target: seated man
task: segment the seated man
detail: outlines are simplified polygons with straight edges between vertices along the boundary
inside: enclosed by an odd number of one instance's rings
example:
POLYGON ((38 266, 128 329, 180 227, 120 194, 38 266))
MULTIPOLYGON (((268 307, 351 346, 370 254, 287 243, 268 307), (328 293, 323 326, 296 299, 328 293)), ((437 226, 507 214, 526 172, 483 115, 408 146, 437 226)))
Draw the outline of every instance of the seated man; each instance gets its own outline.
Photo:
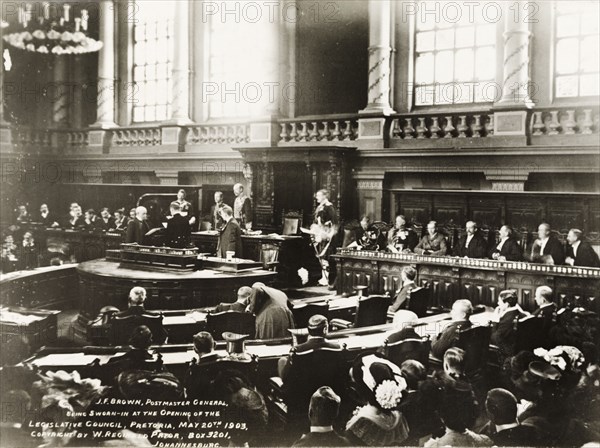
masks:
POLYGON ((418 272, 413 267, 409 266, 404 266, 401 272, 402 286, 398 292, 395 299, 394 303, 388 308, 388 313, 394 313, 400 309, 406 308, 407 304, 407 299, 410 293, 416 286, 414 281, 418 272))
POLYGON ((152 343, 153 342, 151 330, 145 325, 141 325, 134 329, 129 339, 129 345, 133 348, 123 355, 110 358, 108 362, 111 363, 118 363, 124 365, 122 370, 133 369, 143 369, 145 362, 153 359, 153 355, 148 350, 152 343))
POLYGON ((480 233, 476 223, 473 221, 468 221, 466 224, 466 234, 462 237, 460 239, 458 243, 453 250, 453 254, 456 256, 470 258, 486 258, 486 247, 487 245, 485 240, 480 233))
POLYGON ((113 228, 108 230, 111 230, 122 231, 126 230, 127 224, 127 219, 125 216, 125 210, 122 208, 119 209, 114 211, 114 213, 113 228))
MULTIPOLYGON (((311 317, 308 322, 308 332, 309 334, 307 342, 300 344, 296 347, 296 353, 300 353, 312 350, 318 350, 324 348, 340 349, 341 347, 337 342, 329 342, 326 338, 328 331, 328 321, 324 316, 316 314, 311 317)), ((279 359, 278 364, 278 373, 284 382, 289 373, 291 365, 289 357, 284 357, 279 359)))
POLYGON ((89 209, 84 213, 84 217, 85 229, 89 231, 95 231, 99 229, 99 224, 96 212, 94 209, 89 209))
POLYGON ((417 234, 412 230, 406 228, 406 218, 402 215, 397 215, 395 221, 394 227, 388 233, 388 249, 393 251, 402 252, 413 252, 419 241, 417 234))
POLYGON ((378 233, 376 228, 371 225, 370 218, 366 215, 361 218, 360 225, 354 232, 354 241, 348 245, 348 248, 352 248, 357 247, 360 251, 361 249, 368 250, 376 250, 379 248, 378 243, 378 233))
POLYGON ((567 236, 568 246, 566 252, 566 256, 565 263, 572 266, 600 267, 600 260, 598 255, 588 242, 582 241, 583 234, 581 230, 577 229, 570 229, 567 236))
POLYGON ((488 434, 496 446, 538 446, 539 442, 536 429, 532 426, 520 424, 517 419, 517 399, 512 393, 505 389, 495 388, 488 392, 485 404, 487 414, 490 419, 490 425, 488 434))
POLYGON ((387 343, 390 344, 408 339, 422 339, 414 329, 414 327, 418 322, 418 316, 410 311, 402 310, 395 313, 393 321, 394 330, 386 339, 387 343))
POLYGON ((513 228, 507 225, 504 225, 499 229, 500 241, 494 249, 490 253, 490 258, 500 261, 522 261, 522 252, 517 242, 513 236, 513 228))
POLYGON ((59 224, 55 218, 50 212, 47 204, 42 204, 40 207, 40 212, 38 220, 40 222, 46 227, 59 227, 59 224))
POLYGON ((115 317, 125 317, 131 315, 139 315, 143 314, 152 315, 159 315, 151 311, 147 311, 144 307, 144 303, 146 298, 146 290, 142 287, 136 286, 131 289, 129 294, 128 303, 128 309, 120 312, 115 315, 115 317))
POLYGON ((110 230, 110 229, 114 228, 114 222, 111 216, 110 210, 108 208, 104 207, 103 209, 102 207, 100 214, 100 218, 98 221, 98 226, 101 230, 105 232, 110 230))
POLYGON ((554 302, 553 291, 550 287, 543 285, 536 288, 534 299, 538 307, 533 313, 534 316, 541 316, 544 320, 544 330, 546 333, 555 325, 555 314, 557 311, 557 306, 554 302))
POLYGON ((217 305, 214 311, 216 313, 227 311, 231 311, 244 312, 248 306, 250 297, 252 293, 252 287, 244 286, 238 289, 236 302, 232 303, 221 303, 217 305))
POLYGON ((451 316, 452 322, 447 325, 434 339, 432 343, 432 355, 439 359, 442 359, 447 349, 454 346, 456 339, 456 332, 459 326, 462 329, 470 328, 472 325, 469 318, 474 310, 470 301, 465 299, 461 299, 454 302, 451 312, 451 316))
POLYGON ((168 221, 165 233, 165 246, 173 248, 184 248, 189 246, 191 241, 191 229, 189 219, 181 215, 181 206, 178 202, 174 201, 170 205, 170 209, 171 217, 168 221))
POLYGON ((516 333, 514 327, 514 320, 525 316, 518 304, 517 291, 511 290, 500 291, 498 298, 498 305, 494 312, 497 321, 493 325, 491 336, 491 342, 499 347, 502 353, 509 356, 514 354, 513 351, 516 339, 516 333))
POLYGON ((202 331, 194 335, 193 340, 194 350, 197 355, 194 366, 189 371, 185 382, 185 386, 188 398, 211 398, 215 392, 213 386, 213 381, 217 373, 210 368, 222 357, 214 351, 216 344, 211 334, 205 331, 202 331), (203 371, 205 367, 207 370, 203 371))
POLYGON ((445 236, 439 233, 437 229, 437 223, 434 221, 430 221, 427 225, 427 230, 428 234, 424 236, 414 250, 415 253, 424 255, 441 256, 446 255, 447 251, 447 245, 445 236))
POLYGON ((550 225, 546 223, 541 223, 538 228, 538 239, 534 241, 531 254, 531 262, 555 265, 560 265, 564 264, 565 258, 563 246, 557 238, 551 234, 551 229, 550 225))
POLYGON ((350 446, 350 442, 345 438, 339 435, 333 428, 333 424, 338 415, 341 399, 330 387, 324 386, 318 389, 311 397, 309 407, 310 433, 304 435, 291 446, 297 447, 329 447, 350 446))

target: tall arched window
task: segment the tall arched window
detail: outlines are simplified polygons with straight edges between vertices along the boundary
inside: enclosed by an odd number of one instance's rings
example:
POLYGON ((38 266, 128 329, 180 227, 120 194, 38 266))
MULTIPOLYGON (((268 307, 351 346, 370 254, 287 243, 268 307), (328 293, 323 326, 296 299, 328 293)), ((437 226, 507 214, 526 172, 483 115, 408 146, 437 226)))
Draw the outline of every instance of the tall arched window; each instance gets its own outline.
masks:
POLYGON ((449 15, 440 9, 441 2, 427 2, 419 3, 420 13, 416 15, 415 88, 415 106, 483 102, 489 102, 494 100, 489 84, 494 82, 496 71, 496 24, 488 22, 482 13, 469 14, 466 10, 457 15, 456 20, 443 20, 449 15))
POLYGON ((599 95, 600 76, 599 50, 600 4, 595 1, 558 1, 555 6, 555 94, 556 98, 590 96, 599 95))
POLYGON ((243 8, 236 14, 216 14, 210 17, 208 40, 209 53, 207 74, 208 85, 203 88, 209 119, 250 117, 259 115, 265 111, 265 104, 269 102, 273 88, 280 88, 268 85, 274 80, 273 65, 269 62, 273 55, 269 53, 273 37, 268 34, 269 20, 277 18, 270 17, 262 11, 260 20, 254 20, 249 17, 245 17, 243 8))
POLYGON ((151 0, 136 1, 133 31, 134 40, 133 49, 133 122, 150 122, 166 120, 171 116, 171 78, 174 47, 173 43, 174 9, 172 2, 163 2, 151 0))

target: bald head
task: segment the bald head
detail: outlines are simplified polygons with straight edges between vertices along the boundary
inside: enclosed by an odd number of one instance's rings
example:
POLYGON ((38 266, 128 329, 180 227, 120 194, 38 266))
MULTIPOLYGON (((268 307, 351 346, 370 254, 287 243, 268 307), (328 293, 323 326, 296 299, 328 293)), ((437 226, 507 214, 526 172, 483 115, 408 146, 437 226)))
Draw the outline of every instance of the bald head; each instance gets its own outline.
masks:
POLYGON ((137 208, 136 206, 135 212, 136 218, 142 221, 146 220, 147 216, 147 209, 143 206, 138 206, 137 208))
POLYGON ((452 320, 457 321, 468 320, 473 311, 472 305, 470 301, 466 299, 461 299, 456 301, 455 301, 452 307, 451 314, 452 320))

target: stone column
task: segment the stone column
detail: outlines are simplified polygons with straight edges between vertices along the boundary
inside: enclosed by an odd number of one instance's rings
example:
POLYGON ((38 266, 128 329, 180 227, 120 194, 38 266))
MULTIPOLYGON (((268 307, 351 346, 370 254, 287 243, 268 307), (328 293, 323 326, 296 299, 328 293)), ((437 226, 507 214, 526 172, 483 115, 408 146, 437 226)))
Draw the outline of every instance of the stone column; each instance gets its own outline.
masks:
POLYGON ((3 50, 4 52, 3 40, 4 39, 0 38, 0 65, 1 63, 0 72, 0 143, 8 152, 12 146, 12 141, 11 130, 8 126, 10 125, 5 121, 4 114, 4 101, 3 97, 4 85, 4 67, 3 50))
POLYGON ((502 85, 502 97, 496 105, 500 107, 526 106, 531 107, 533 103, 529 96, 528 91, 530 79, 529 74, 529 56, 531 33, 529 29, 529 24, 523 12, 527 10, 525 1, 516 1, 507 6, 511 9, 506 11, 503 37, 504 36, 503 76, 502 85))
POLYGON ((171 118, 168 123, 175 125, 183 125, 191 123, 189 116, 189 98, 190 94, 189 87, 190 68, 189 63, 189 44, 190 40, 189 23, 189 1, 185 0, 175 1, 174 30, 174 51, 172 77, 173 81, 172 88, 172 109, 171 118))
POLYGON ((391 45, 392 23, 392 5, 391 0, 369 0, 369 68, 368 103, 366 107, 361 113, 378 113, 389 114, 394 113, 390 103, 391 69, 391 57, 392 49, 391 45))
POLYGON ((99 35, 103 45, 99 52, 98 73, 97 112, 97 120, 91 127, 104 128, 109 128, 116 127, 114 111, 115 103, 115 55, 114 46, 115 24, 115 8, 113 0, 100 0, 100 22, 99 35))
POLYGON ((53 76, 53 86, 55 90, 52 95, 53 104, 52 119, 56 128, 65 128, 68 124, 68 109, 69 87, 67 80, 67 56, 62 55, 54 57, 53 76))

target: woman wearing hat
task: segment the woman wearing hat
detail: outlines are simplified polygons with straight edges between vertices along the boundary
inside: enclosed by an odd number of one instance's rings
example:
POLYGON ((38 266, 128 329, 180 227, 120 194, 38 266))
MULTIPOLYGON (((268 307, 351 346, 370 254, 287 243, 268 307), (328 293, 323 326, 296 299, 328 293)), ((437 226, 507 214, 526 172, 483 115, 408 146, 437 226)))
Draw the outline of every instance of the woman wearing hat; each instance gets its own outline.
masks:
POLYGON ((294 329, 294 323, 293 316, 287 305, 288 300, 287 295, 283 292, 274 288, 268 287, 262 283, 258 282, 252 285, 252 293, 249 300, 249 311, 256 315, 256 322, 255 326, 256 330, 255 339, 269 339, 289 337, 288 329, 294 329))
POLYGON ((397 445, 407 439, 409 433, 409 429, 403 414, 397 409, 403 397, 407 392, 407 384, 398 366, 394 364, 378 353, 371 353, 357 356, 351 370, 351 376, 356 385, 359 394, 368 404, 355 410, 354 416, 348 421, 346 428, 346 435, 354 445, 379 446, 388 446, 397 445))

